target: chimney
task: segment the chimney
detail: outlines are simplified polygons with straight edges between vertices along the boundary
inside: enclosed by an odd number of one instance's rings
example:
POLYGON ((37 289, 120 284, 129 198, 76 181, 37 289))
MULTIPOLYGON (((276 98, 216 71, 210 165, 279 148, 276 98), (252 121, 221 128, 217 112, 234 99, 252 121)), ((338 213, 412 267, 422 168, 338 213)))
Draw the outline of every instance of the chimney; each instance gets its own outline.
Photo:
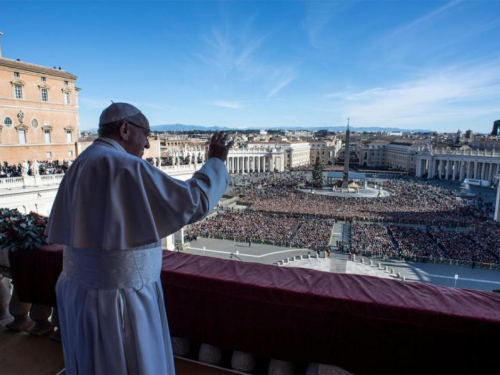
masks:
MULTIPOLYGON (((0 59, 2 57, 1 48, 1 42, 0 45, 0 59)), ((3 35, 2 31, 1 33, 0 31, 0 36, 3 35)))

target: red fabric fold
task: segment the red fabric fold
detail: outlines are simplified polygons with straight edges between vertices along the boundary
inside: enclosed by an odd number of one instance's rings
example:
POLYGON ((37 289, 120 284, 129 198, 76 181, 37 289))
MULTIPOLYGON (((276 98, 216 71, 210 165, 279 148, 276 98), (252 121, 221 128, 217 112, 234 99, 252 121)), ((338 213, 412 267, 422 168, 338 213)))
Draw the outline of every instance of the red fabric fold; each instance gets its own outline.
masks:
MULTIPOLYGON (((365 276, 327 273, 304 269, 288 268, 218 259, 171 252, 164 252, 161 277, 172 336, 189 338, 224 348, 245 351, 275 359, 327 363, 337 365, 355 373, 500 373, 495 342, 500 333, 500 300, 494 293, 442 287, 421 283, 404 282, 365 276)), ((62 247, 46 246, 41 251, 15 252, 10 255, 14 283, 21 301, 55 306, 55 285, 62 266, 62 247)))

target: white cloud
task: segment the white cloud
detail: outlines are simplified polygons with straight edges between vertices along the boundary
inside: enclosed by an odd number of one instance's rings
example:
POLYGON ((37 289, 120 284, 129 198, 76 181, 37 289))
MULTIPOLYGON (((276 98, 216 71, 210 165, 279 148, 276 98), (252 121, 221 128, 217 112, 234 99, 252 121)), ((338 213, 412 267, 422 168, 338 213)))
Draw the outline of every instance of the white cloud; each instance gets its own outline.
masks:
MULTIPOLYGON (((238 90, 242 89, 242 84, 252 88, 257 87, 263 98, 270 99, 297 78, 297 66, 290 66, 290 62, 282 63, 270 63, 267 57, 262 58, 259 54, 261 48, 265 41, 269 38, 269 34, 264 34, 258 31, 253 31, 252 26, 255 17, 251 16, 244 22, 235 26, 231 27, 225 22, 213 28, 201 37, 202 43, 193 54, 202 63, 214 68, 214 91, 223 92, 224 88, 231 87, 238 82, 238 90)), ((211 104, 222 107, 236 109, 241 109, 243 104, 223 101, 211 104)))
POLYGON ((356 92, 346 93, 342 99, 335 93, 325 96, 335 102, 343 116, 353 118, 357 126, 397 126, 430 127, 445 123, 451 126, 453 122, 473 122, 477 119, 486 115, 498 117, 500 113, 499 105, 500 99, 500 61, 492 63, 466 67, 453 67, 428 74, 424 77, 392 85, 371 88, 356 92))
POLYGON ((311 46, 317 49, 321 49, 325 47, 325 37, 327 34, 325 31, 332 22, 336 15, 343 13, 348 8, 352 6, 357 2, 353 1, 340 1, 335 0, 331 1, 309 1, 306 15, 302 23, 302 25, 307 34, 311 46))
POLYGON ((269 92, 267 98, 269 99, 273 97, 280 91, 291 83, 296 78, 294 74, 289 74, 285 76, 280 78, 279 80, 273 87, 269 92))
POLYGON ((233 109, 242 109, 246 107, 241 103, 237 101, 217 101, 215 102, 210 103, 210 105, 224 108, 233 109))
POLYGON ((428 13, 424 16, 420 17, 406 25, 398 29, 392 33, 392 37, 406 32, 419 27, 422 24, 424 24, 434 19, 442 13, 458 5, 464 1, 462 0, 453 0, 433 11, 428 13))

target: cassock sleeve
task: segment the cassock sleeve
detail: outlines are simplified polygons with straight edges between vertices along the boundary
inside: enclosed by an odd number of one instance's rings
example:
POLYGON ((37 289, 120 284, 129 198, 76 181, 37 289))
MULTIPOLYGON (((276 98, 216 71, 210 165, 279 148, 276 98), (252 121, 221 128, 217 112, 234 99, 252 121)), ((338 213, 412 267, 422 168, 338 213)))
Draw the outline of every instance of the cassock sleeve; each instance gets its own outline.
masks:
POLYGON ((204 218, 215 206, 219 201, 229 185, 229 176, 225 165, 219 158, 210 158, 201 169, 194 174, 192 178, 186 181, 182 181, 172 178, 159 170, 146 164, 147 168, 143 170, 143 183, 148 196, 149 205, 160 239, 175 232, 187 224, 191 224, 204 218))

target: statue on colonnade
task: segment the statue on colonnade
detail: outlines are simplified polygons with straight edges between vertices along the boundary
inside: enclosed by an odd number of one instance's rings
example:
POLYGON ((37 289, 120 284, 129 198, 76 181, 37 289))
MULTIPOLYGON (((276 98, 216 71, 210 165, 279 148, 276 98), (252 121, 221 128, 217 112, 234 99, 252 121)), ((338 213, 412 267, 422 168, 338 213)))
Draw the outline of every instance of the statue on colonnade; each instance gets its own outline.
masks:
POLYGON ((28 162, 25 160, 24 160, 21 166, 21 173, 23 177, 27 177, 28 176, 29 166, 28 162))
POLYGON ((32 164, 32 175, 35 176, 39 175, 39 164, 37 160, 35 159, 32 164))

